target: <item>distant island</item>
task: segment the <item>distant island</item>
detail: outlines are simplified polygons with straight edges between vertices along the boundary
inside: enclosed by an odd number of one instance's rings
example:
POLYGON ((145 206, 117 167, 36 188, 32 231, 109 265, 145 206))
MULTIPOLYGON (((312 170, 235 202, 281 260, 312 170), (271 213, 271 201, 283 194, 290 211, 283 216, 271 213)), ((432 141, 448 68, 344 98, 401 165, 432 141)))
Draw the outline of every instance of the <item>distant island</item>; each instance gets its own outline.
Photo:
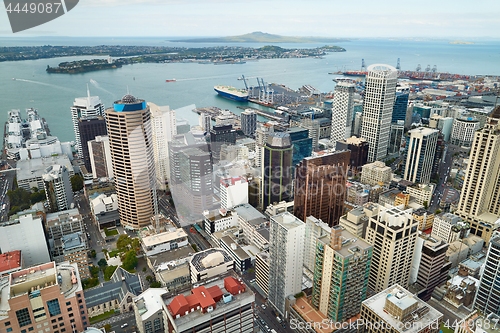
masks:
MULTIPOLYGON (((56 67, 47 66, 46 71, 50 73, 61 74, 72 74, 119 68, 125 65, 137 63, 160 63, 183 62, 220 65, 243 64, 249 61, 256 61, 262 59, 291 58, 302 58, 311 57, 320 58, 330 52, 345 52, 345 49, 337 46, 327 45, 315 48, 287 49, 274 45, 270 45, 257 48, 234 46, 218 46, 198 48, 171 47, 119 46, 72 47, 62 50, 58 47, 50 47, 54 52, 52 57, 56 57, 63 53, 66 55, 93 54, 103 55, 105 49, 114 55, 125 55, 129 57, 110 57, 103 59, 80 60, 69 62, 62 62, 56 67)), ((30 49, 23 48, 21 53, 9 52, 9 60, 22 60, 28 57, 32 59, 38 55, 39 47, 34 47, 30 49)), ((42 58, 49 58, 50 52, 44 52, 42 58)), ((0 60, 2 55, 2 48, 0 48, 0 60)))
POLYGON ((463 41, 451 41, 450 44, 461 45, 473 45, 474 43, 475 42, 463 41))
POLYGON ((278 35, 261 32, 260 31, 236 36, 218 37, 196 38, 191 38, 176 40, 169 40, 172 42, 182 42, 205 43, 275 43, 333 43, 343 41, 348 41, 347 39, 320 37, 307 37, 285 36, 278 35))

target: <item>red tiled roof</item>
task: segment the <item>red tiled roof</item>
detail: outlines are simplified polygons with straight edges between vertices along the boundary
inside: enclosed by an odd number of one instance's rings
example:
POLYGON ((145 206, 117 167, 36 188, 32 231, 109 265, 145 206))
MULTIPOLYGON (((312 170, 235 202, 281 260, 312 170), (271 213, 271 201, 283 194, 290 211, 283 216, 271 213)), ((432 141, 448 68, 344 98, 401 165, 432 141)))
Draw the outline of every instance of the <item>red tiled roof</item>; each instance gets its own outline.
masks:
POLYGON ((233 295, 235 295, 241 293, 245 291, 245 285, 239 281, 232 277, 228 277, 224 279, 224 288, 233 295))
POLYGON ((185 296, 181 294, 175 297, 174 298, 168 306, 169 309, 173 316, 181 315, 190 310, 188 302, 185 296))
POLYGON ((205 309, 211 306, 215 306, 215 302, 211 295, 210 294, 204 286, 199 287, 191 290, 192 294, 196 296, 199 303, 204 313, 205 309))
POLYGON ((219 286, 215 285, 216 286, 209 287, 207 290, 212 298, 213 298, 215 302, 217 302, 221 300, 223 295, 222 291, 219 286))
POLYGON ((5 271, 9 271, 16 268, 21 268, 21 252, 20 250, 17 250, 13 251, 0 254, 0 273, 5 271))

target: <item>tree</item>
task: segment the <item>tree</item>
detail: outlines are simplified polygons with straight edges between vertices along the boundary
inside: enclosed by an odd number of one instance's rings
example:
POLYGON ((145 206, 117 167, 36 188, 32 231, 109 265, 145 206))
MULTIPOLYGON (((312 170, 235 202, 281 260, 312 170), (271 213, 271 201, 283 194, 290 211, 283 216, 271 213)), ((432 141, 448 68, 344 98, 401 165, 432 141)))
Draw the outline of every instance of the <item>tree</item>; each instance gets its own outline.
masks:
POLYGON ((159 288, 161 287, 161 283, 157 281, 153 281, 150 285, 151 288, 159 288))
POLYGON ((84 184, 84 180, 82 176, 79 174, 74 174, 70 179, 71 184, 73 192, 79 191, 83 189, 84 184))
POLYGON ((122 250, 129 249, 130 244, 131 246, 132 241, 128 235, 127 234, 123 234, 118 237, 116 244, 118 250, 122 250))
POLYGON ((147 275, 146 278, 147 282, 151 283, 155 280, 154 279, 151 275, 147 275))
POLYGON ((103 258, 98 261, 98 265, 103 271, 107 265, 108 266, 106 259, 103 258))
POLYGON ((105 324, 104 327, 104 328, 106 332, 110 332, 112 331, 112 327, 111 324, 107 323, 109 324, 105 324))
POLYGON ((116 266, 110 265, 112 266, 107 266, 104 270, 104 277, 105 281, 109 281, 111 277, 114 273, 116 270, 118 266, 116 266))
POLYGON ((125 254, 123 259, 122 262, 122 267, 126 270, 130 272, 131 271, 137 266, 138 262, 138 260, 136 254, 134 250, 130 250, 125 254))
POLYGON ((427 209, 428 209, 428 201, 424 201, 423 204, 424 208, 427 209))
POLYGON ((90 257, 92 258, 96 258, 96 250, 94 249, 93 248, 90 252, 90 257))

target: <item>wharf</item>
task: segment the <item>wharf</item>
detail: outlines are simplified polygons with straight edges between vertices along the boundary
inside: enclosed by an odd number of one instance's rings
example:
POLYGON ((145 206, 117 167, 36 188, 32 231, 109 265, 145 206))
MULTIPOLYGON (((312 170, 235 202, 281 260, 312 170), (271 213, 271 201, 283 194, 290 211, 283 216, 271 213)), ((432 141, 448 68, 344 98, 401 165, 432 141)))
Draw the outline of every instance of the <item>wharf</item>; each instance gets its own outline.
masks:
POLYGON ((283 117, 277 114, 272 113, 268 111, 260 110, 255 108, 249 107, 237 106, 237 108, 244 110, 249 109, 253 111, 257 114, 266 118, 277 121, 282 122, 287 120, 283 117))

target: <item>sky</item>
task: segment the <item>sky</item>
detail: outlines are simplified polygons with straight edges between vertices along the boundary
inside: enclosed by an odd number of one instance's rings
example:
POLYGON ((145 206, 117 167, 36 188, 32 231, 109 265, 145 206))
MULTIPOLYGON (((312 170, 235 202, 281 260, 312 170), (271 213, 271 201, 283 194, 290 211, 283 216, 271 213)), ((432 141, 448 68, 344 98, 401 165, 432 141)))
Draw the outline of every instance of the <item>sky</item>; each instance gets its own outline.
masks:
POLYGON ((417 1, 373 0, 237 0, 81 0, 75 8, 57 19, 25 31, 13 34, 9 24, 5 7, 0 7, 0 37, 43 36, 217 36, 233 36, 257 31, 288 36, 314 36, 348 38, 359 37, 419 37, 468 39, 483 38, 500 38, 500 0, 465 1, 461 0, 423 0, 417 1))

